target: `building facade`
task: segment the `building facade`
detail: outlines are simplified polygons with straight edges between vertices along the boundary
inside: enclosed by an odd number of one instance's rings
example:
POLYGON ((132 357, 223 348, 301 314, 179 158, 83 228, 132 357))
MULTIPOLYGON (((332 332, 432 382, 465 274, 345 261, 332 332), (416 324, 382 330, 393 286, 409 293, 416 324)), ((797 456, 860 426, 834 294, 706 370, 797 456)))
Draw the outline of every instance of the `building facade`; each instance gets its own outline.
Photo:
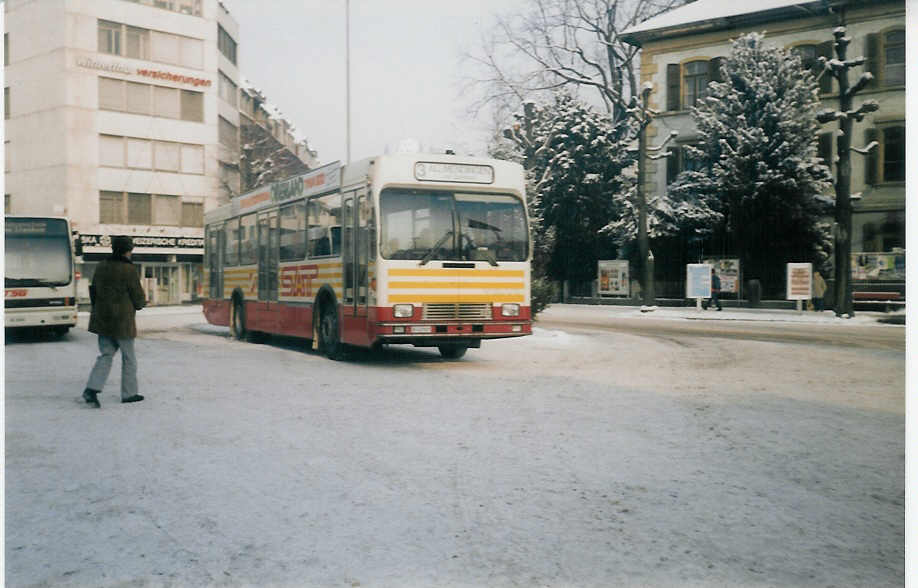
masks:
MULTIPOLYGON (((692 143, 696 131, 689 109, 704 95, 708 82, 717 77, 719 61, 729 54, 732 40, 748 32, 766 32, 766 43, 798 51, 807 65, 819 71, 819 57, 833 58, 833 31, 843 17, 850 43, 847 58, 866 56, 865 66, 851 69, 849 75, 852 86, 864 71, 870 71, 875 79, 855 97, 855 109, 866 100, 877 100, 880 109, 854 125, 853 147, 862 147, 877 140, 877 147, 866 157, 852 152, 851 190, 853 197, 852 252, 866 255, 889 254, 881 257, 904 261, 905 233, 905 4, 903 0, 811 1, 778 0, 756 3, 698 0, 632 27, 624 35, 630 43, 641 47, 641 82, 652 84, 651 107, 660 112, 647 131, 651 144, 658 143, 673 130, 680 132, 668 158, 647 161, 647 199, 663 194, 679 172, 693 166, 683 147, 692 143)), ((826 123, 819 137, 820 155, 834 171, 836 123, 826 123)), ((827 74, 820 79, 820 98, 823 108, 837 109, 838 84, 827 74)))
POLYGON ((81 237, 84 252, 78 291, 81 301, 88 301, 88 287, 96 264, 110 254, 110 236, 131 235, 135 243, 134 254, 150 304, 176 304, 195 300, 202 295, 203 213, 228 199, 224 185, 239 182, 239 26, 219 0, 9 0, 4 3, 5 89, 6 213, 69 216, 81 237))

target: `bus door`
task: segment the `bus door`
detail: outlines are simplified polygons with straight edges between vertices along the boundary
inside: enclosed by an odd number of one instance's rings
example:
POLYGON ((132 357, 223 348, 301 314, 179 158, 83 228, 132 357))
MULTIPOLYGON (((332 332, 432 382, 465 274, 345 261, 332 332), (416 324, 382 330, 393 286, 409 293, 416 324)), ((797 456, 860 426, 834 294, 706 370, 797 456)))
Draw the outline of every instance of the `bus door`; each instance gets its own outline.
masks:
POLYGON ((369 241, 370 242, 369 226, 372 218, 371 209, 365 188, 357 192, 355 217, 356 247, 355 279, 356 289, 355 316, 367 316, 369 280, 368 273, 369 241))
POLYGON ((212 225, 207 228, 208 276, 208 294, 209 298, 215 300, 223 298, 223 290, 222 253, 224 249, 224 242, 225 236, 222 223, 221 225, 212 225))
POLYGON ((366 189, 344 194, 342 222, 343 228, 342 243, 343 247, 342 252, 344 263, 343 271, 345 316, 355 317, 359 316, 363 317, 367 316, 368 296, 368 227, 370 215, 366 189))
POLYGON ((264 213, 258 216, 258 300, 263 301, 278 301, 278 262, 279 248, 278 217, 277 210, 264 213))
POLYGON ((355 291, 355 257, 356 249, 354 240, 355 236, 354 226, 355 222, 355 192, 348 192, 343 195, 342 210, 342 232, 341 239, 343 268, 342 269, 343 289, 342 312, 343 317, 355 317, 355 306, 356 302, 355 291))

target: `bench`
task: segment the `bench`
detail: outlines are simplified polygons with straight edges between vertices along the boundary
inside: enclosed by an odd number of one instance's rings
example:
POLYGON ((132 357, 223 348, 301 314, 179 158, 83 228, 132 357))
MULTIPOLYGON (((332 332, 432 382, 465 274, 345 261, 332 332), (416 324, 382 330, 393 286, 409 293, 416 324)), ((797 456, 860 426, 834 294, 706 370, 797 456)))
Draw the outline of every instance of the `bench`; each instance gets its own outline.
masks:
POLYGON ((900 292, 880 291, 856 291, 852 293, 852 301, 859 304, 878 305, 884 305, 887 312, 891 309, 905 305, 904 297, 900 292))

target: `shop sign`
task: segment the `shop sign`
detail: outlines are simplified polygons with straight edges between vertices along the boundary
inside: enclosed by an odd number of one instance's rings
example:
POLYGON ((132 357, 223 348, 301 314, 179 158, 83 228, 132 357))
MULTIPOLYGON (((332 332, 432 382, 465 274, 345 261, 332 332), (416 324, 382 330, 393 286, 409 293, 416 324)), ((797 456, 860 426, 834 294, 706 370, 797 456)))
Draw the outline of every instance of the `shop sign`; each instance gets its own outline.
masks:
POLYGON ((137 68, 118 62, 102 61, 89 57, 81 57, 76 60, 77 65, 84 68, 128 75, 135 75, 165 80, 197 86, 203 86, 208 87, 212 85, 212 80, 208 79, 159 70, 154 70, 143 68, 137 68))
MULTIPOLYGON (((186 249, 202 249, 204 246, 204 238, 200 237, 176 237, 154 236, 132 236, 134 247, 155 248, 186 249)), ((83 247, 96 247, 111 248, 111 237, 108 235, 86 234, 79 234, 83 247)))

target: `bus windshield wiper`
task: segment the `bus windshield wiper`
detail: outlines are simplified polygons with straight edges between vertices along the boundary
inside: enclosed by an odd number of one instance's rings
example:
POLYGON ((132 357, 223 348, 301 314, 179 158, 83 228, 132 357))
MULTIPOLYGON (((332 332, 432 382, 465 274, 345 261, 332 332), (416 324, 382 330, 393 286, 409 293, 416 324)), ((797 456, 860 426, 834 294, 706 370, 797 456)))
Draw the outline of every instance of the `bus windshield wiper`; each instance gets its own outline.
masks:
POLYGON ((436 251, 438 251, 446 241, 450 237, 453 235, 453 230, 448 230, 425 254, 422 258, 419 264, 421 266, 426 265, 432 258, 436 251))

